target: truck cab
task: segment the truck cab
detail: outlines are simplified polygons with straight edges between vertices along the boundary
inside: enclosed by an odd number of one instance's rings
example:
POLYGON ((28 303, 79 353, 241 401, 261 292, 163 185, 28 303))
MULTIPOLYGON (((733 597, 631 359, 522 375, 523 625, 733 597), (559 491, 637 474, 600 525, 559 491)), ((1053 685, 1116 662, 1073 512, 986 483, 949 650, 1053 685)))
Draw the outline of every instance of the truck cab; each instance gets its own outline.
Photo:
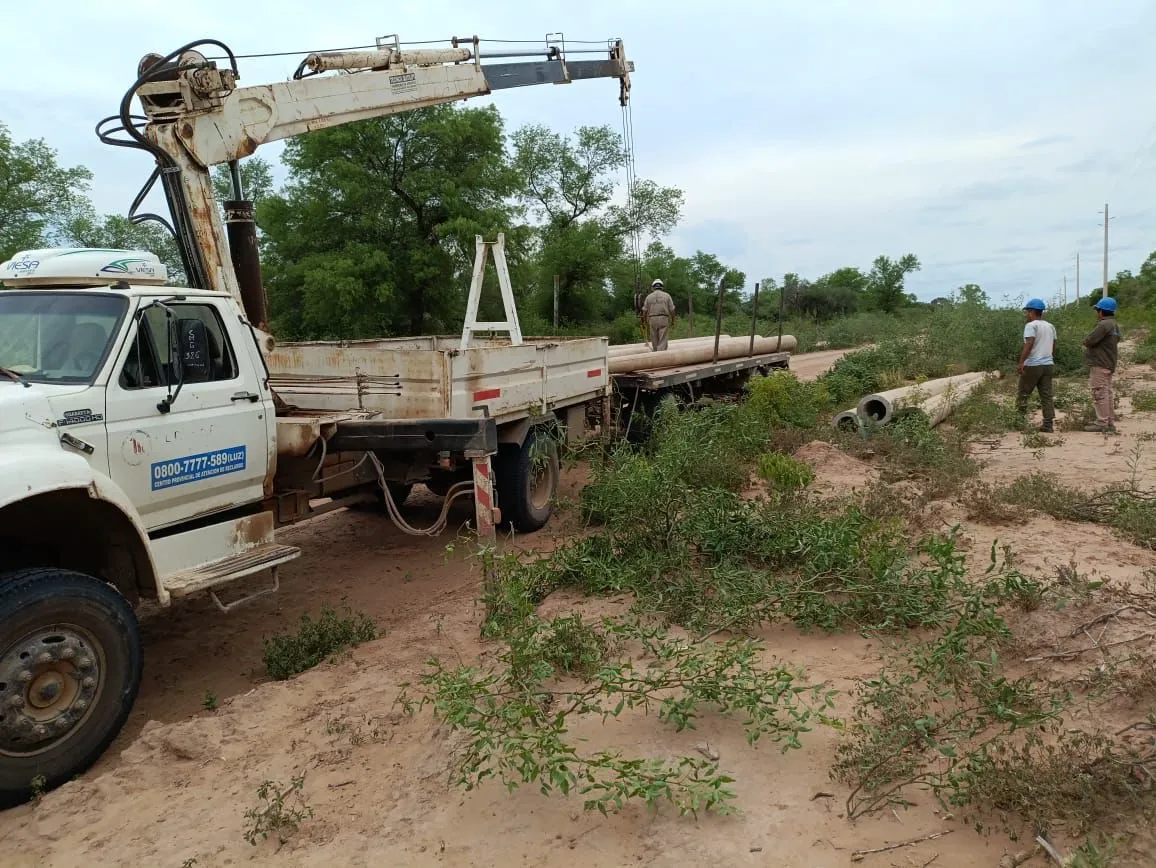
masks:
POLYGON ((20 797, 38 777, 51 783, 95 760, 120 727, 136 695, 142 657, 134 609, 142 599, 167 605, 173 597, 212 587, 216 581, 276 567, 300 553, 273 540, 274 516, 261 505, 271 490, 276 465, 277 433, 272 392, 256 338, 235 301, 225 293, 167 287, 165 266, 151 253, 84 249, 26 251, 0 266, 0 597, 0 805, 20 797))

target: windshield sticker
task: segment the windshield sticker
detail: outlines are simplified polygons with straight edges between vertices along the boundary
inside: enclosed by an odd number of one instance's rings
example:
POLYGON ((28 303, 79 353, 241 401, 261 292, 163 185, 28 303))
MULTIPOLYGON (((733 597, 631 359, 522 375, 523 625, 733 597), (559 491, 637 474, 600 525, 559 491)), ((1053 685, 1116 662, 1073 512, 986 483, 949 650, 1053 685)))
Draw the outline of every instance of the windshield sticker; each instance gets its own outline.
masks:
POLYGON ((246 447, 242 445, 171 460, 153 463, 151 467, 151 490, 156 491, 246 470, 246 447))

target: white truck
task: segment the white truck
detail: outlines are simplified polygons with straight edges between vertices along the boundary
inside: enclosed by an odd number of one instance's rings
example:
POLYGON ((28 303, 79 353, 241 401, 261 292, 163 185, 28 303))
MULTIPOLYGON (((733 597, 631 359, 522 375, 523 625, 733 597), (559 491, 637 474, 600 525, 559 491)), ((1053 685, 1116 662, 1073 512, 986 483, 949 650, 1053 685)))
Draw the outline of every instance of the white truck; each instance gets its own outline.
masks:
POLYGON ((166 268, 148 252, 80 249, 24 251, 0 266, 0 729, 0 807, 21 802, 38 788, 53 788, 93 764, 119 732, 137 696, 143 657, 135 610, 145 600, 164 606, 193 593, 209 593, 224 611, 258 594, 227 602, 218 593, 235 580, 269 570, 276 591, 278 568, 300 552, 275 540, 276 528, 340 507, 378 499, 407 533, 438 532, 455 497, 474 495, 476 532, 487 538, 503 515, 516 530, 534 531, 547 521, 558 476, 557 436, 577 433, 592 405, 608 412, 607 338, 523 339, 519 329, 500 239, 488 244, 479 239, 466 323, 461 336, 277 345, 268 334, 251 205, 242 198, 237 162, 261 144, 311 130, 489 93, 498 88, 599 77, 618 78, 625 106, 631 69, 620 42, 609 43, 604 60, 572 61, 552 43, 535 62, 482 64, 477 37, 445 48, 411 51, 387 39, 371 50, 309 55, 290 82, 238 89, 235 59, 225 46, 208 40, 230 59, 225 69, 188 45, 164 57, 146 56, 117 116, 97 128, 103 141, 148 150, 159 164, 143 194, 159 178, 164 186, 190 287, 166 286, 166 268), (410 528, 397 508, 417 480, 447 497, 441 518, 431 529, 410 528), (475 316, 487 255, 492 247, 507 315, 502 323, 478 323, 475 316), (215 164, 231 165, 235 191, 221 218, 208 171, 215 164), (139 98, 146 116, 131 114, 132 98, 139 98))

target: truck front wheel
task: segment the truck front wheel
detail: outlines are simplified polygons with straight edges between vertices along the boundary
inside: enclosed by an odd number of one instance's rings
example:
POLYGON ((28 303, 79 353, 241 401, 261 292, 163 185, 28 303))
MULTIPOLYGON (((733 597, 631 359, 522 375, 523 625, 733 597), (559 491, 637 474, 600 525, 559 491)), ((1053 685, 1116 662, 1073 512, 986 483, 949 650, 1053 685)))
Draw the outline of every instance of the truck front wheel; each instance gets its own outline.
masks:
POLYGON ((520 446, 516 444, 501 444, 495 466, 498 500, 504 521, 512 525, 515 530, 524 533, 537 531, 546 524, 552 513, 560 475, 560 463, 557 444, 548 431, 540 429, 531 429, 520 446))
POLYGON ((115 589, 95 578, 65 569, 32 568, 0 574, 0 809, 21 803, 39 791, 54 788, 89 768, 116 737, 132 708, 141 682, 143 651, 138 623, 131 606, 115 589))

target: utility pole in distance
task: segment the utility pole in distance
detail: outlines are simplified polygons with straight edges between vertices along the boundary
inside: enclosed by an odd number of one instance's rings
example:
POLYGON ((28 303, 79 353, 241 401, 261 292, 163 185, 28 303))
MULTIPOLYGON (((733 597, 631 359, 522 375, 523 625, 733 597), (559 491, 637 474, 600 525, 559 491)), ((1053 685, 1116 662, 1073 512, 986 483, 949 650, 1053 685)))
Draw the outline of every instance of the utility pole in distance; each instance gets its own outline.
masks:
POLYGON ((1102 297, 1106 298, 1109 294, 1108 285, 1108 263, 1109 243, 1108 226, 1110 218, 1108 208, 1108 203, 1106 203, 1103 213, 1104 217, 1103 265, 1102 266, 1102 297))
POLYGON ((1076 255, 1076 279, 1075 298, 1078 303, 1080 296, 1080 256, 1078 252, 1076 255))

